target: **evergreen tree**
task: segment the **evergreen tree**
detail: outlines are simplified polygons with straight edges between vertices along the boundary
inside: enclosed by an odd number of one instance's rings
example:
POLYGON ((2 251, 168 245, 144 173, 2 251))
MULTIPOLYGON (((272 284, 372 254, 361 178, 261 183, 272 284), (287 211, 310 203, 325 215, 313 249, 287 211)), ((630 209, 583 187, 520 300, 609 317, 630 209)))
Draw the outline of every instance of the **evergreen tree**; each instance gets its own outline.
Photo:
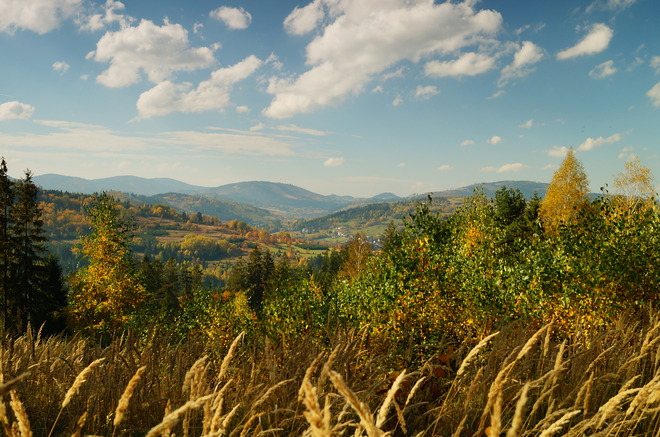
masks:
POLYGON ((9 310, 10 302, 10 276, 12 265, 12 254, 13 248, 11 211, 14 200, 14 192, 13 185, 7 174, 7 165, 3 156, 0 161, 0 282, 2 289, 2 307, 3 329, 8 330, 10 323, 9 318, 10 314, 9 310))
POLYGON ((587 204, 588 180, 580 161, 576 159, 574 150, 570 149, 560 167, 554 174, 545 196, 540 204, 539 215, 546 231, 556 234, 560 226, 573 223, 581 210, 587 204))
POLYGON ((16 202, 12 209, 12 213, 14 237, 15 261, 12 277, 12 285, 14 298, 14 311, 18 332, 23 332, 29 323, 35 323, 33 318, 37 303, 40 299, 39 292, 45 261, 45 239, 38 199, 38 189, 32 181, 32 174, 29 170, 25 172, 25 178, 16 184, 16 202))

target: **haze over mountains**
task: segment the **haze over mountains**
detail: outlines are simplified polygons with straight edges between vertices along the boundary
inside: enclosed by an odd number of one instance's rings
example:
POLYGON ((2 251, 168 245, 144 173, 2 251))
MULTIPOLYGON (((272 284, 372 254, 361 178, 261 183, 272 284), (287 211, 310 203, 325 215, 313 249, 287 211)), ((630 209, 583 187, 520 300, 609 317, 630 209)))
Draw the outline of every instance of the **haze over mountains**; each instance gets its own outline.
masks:
MULTIPOLYGON (((226 208, 237 208, 239 204, 259 209, 249 209, 250 214, 269 213, 276 217, 291 219, 307 218, 323 216, 352 206, 379 203, 406 201, 426 198, 430 193, 434 197, 466 197, 472 194, 477 184, 450 190, 414 195, 403 198, 390 193, 383 193, 371 198, 355 198, 351 196, 323 195, 289 184, 257 181, 233 183, 217 187, 205 187, 188 184, 174 179, 164 178, 151 179, 132 176, 122 176, 92 180, 55 174, 47 174, 33 177, 35 183, 45 189, 90 194, 103 191, 116 191, 144 197, 142 201, 167 203, 174 207, 184 208, 190 211, 204 204, 208 214, 226 208)), ((493 196, 495 192, 504 185, 508 188, 518 188, 527 197, 531 197, 535 192, 543 197, 548 184, 528 181, 502 181, 479 184, 488 196, 493 196)))

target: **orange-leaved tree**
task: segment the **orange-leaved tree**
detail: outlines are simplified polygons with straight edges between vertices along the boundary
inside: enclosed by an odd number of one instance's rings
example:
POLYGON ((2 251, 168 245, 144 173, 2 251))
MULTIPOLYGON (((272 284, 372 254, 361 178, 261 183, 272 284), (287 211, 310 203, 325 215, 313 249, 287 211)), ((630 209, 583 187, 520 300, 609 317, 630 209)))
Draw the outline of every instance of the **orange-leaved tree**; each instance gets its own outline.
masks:
POLYGON ((571 148, 559 168, 554 174, 552 180, 540 205, 539 214, 544 227, 549 234, 556 234, 561 224, 569 224, 577 217, 580 210, 587 204, 588 180, 581 162, 575 158, 575 151, 571 148))
POLYGON ((140 303, 144 301, 146 293, 144 287, 139 281, 131 260, 130 242, 132 237, 132 222, 123 217, 115 200, 105 192, 95 197, 86 210, 90 223, 90 234, 81 237, 80 249, 88 264, 74 272, 69 279, 71 287, 69 310, 70 321, 75 328, 92 333, 110 334, 114 331, 125 328, 140 303))

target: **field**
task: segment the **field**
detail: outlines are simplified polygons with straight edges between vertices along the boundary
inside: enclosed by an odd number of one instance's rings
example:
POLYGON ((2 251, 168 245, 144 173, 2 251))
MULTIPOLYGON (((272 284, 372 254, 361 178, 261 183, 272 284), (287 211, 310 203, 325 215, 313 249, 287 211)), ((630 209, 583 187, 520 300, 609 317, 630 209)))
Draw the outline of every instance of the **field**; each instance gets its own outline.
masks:
POLYGON ((641 320, 622 319, 611 329, 592 337, 560 338, 553 333, 552 323, 533 333, 514 323, 479 341, 441 347, 426 363, 407 369, 392 369, 384 364, 383 357, 369 352, 369 339, 359 332, 328 332, 327 338, 293 338, 277 342, 239 335, 228 349, 193 339, 175 344, 155 333, 142 339, 127 334, 104 347, 76 336, 43 338, 31 331, 14 341, 3 339, 0 417, 6 436, 88 435, 122 436, 139 435, 239 436, 258 435, 334 435, 543 436, 562 435, 637 436, 656 435, 660 428, 658 409, 660 405, 660 318, 653 312, 641 320))

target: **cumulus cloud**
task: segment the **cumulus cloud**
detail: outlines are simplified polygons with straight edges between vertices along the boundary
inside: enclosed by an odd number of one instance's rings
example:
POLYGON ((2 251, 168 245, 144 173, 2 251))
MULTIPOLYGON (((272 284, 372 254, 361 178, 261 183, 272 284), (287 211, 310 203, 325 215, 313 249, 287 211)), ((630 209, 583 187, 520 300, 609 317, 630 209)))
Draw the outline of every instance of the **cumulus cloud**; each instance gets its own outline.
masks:
POLYGON ((524 41, 520 49, 516 52, 512 63, 502 69, 500 77, 498 81, 498 86, 504 86, 513 79, 522 78, 535 71, 535 70, 532 66, 541 60, 544 56, 543 49, 529 41, 524 41))
POLYGON ((630 146, 627 146, 622 149, 617 157, 619 158, 617 159, 630 159, 630 158, 635 156, 633 152, 634 148, 630 146))
POLYGON ((194 89, 190 83, 177 84, 170 81, 164 81, 147 91, 141 94, 137 102, 138 118, 141 119, 164 115, 174 112, 194 113, 212 110, 221 110, 230 105, 230 94, 232 86, 238 82, 245 79, 251 75, 262 65, 262 61, 252 55, 235 65, 217 70, 212 73, 210 79, 202 82, 194 89))
POLYGON ((525 129, 529 129, 535 126, 537 126, 531 118, 530 120, 528 120, 524 123, 518 126, 521 128, 525 129))
POLYGON ((324 9, 322 1, 316 0, 302 8, 296 7, 287 17, 284 22, 284 28, 288 33, 296 35, 302 35, 314 30, 323 19, 324 17, 324 9))
POLYGON ((44 34, 57 28, 63 20, 73 17, 81 8, 82 0, 2 0, 0 3, 0 32, 13 33, 17 30, 29 30, 39 34, 44 34))
POLYGON ((11 101, 4 103, 0 104, 0 121, 4 120, 15 119, 29 119, 32 115, 35 109, 33 106, 23 103, 16 101, 11 101))
POLYGON ((92 31, 96 31, 104 29, 114 23, 119 23, 120 27, 122 28, 126 27, 135 20, 134 18, 117 12, 125 10, 125 5, 121 2, 113 0, 106 0, 106 3, 102 6, 98 8, 100 10, 96 13, 92 13, 78 20, 79 26, 81 30, 92 31))
POLYGON ((521 163, 509 163, 503 165, 499 167, 488 166, 481 169, 482 172, 494 172, 499 173, 516 172, 521 170, 526 167, 521 163))
POLYGON ((52 64, 52 66, 53 70, 61 73, 65 73, 70 68, 69 64, 63 61, 58 61, 52 64))
POLYGON ((650 62, 650 66, 655 69, 655 73, 658 74, 660 74, 660 56, 655 56, 651 58, 650 62))
POLYGON ((660 107, 660 82, 657 82, 646 94, 652 102, 653 106, 660 107))
POLYGON ((618 71, 614 66, 614 61, 608 60, 598 65, 593 69, 589 72, 589 76, 595 79, 601 79, 614 74, 618 71))
POLYGON ((122 87, 138 83, 141 79, 140 72, 144 72, 150 81, 156 83, 166 80, 176 71, 190 71, 211 66, 215 61, 213 50, 207 47, 190 48, 187 31, 180 25, 166 22, 163 26, 159 26, 148 20, 142 20, 138 26, 125 28, 114 32, 108 32, 98 41, 96 50, 86 56, 98 62, 109 62, 111 66, 97 76, 96 81, 108 87, 122 87))
POLYGON ((421 100, 426 99, 427 99, 432 96, 437 95, 439 92, 435 86, 420 86, 422 85, 416 87, 415 97, 421 100))
POLYGON ((590 137, 585 140, 580 146, 578 146, 577 150, 582 151, 589 151, 607 144, 615 143, 619 141, 623 138, 623 134, 617 133, 606 138, 600 137, 594 139, 590 137))
POLYGON ((591 28, 588 34, 574 46, 561 51, 557 55, 557 59, 564 60, 580 56, 594 54, 602 52, 608 47, 609 43, 613 36, 613 30, 606 25, 601 23, 596 23, 591 28))
POLYGON ((465 140, 460 143, 460 146, 464 147, 472 145, 475 143, 473 140, 468 140, 470 139, 466 140, 465 140))
POLYGON ((486 141, 487 143, 492 145, 496 145, 502 142, 503 140, 500 136, 494 135, 496 136, 493 136, 486 141))
POLYGON ((403 100, 401 96, 399 95, 398 94, 392 102, 392 106, 398 107, 399 106, 403 103, 403 100))
POLYGON ((337 103, 348 95, 360 93, 374 77, 404 60, 418 62, 423 58, 435 54, 445 55, 475 44, 498 31, 502 24, 501 14, 491 10, 476 11, 471 1, 458 4, 447 2, 439 4, 425 0, 408 1, 404 0, 364 0, 356 2, 329 0, 316 0, 311 4, 301 9, 295 9, 285 21, 285 25, 291 33, 304 33, 315 28, 321 23, 328 23, 306 47, 306 62, 311 68, 297 77, 290 79, 271 79, 267 91, 274 96, 270 106, 263 111, 266 116, 274 118, 286 118, 301 113, 307 113, 323 107, 337 103), (310 18, 303 18, 303 12, 307 7, 310 18))
POLYGON ((486 72, 494 68, 495 64, 495 59, 487 55, 479 53, 470 52, 464 54, 454 61, 438 61, 436 60, 426 63, 424 70, 426 75, 432 77, 444 77, 451 76, 455 77, 466 76, 475 76, 486 72))
POLYGON ((554 146, 549 150, 547 152, 548 156, 557 157, 565 157, 568 152, 569 150, 570 149, 564 146, 554 146))
POLYGON ((341 157, 332 157, 328 159, 324 162, 324 166, 331 167, 337 167, 342 165, 346 162, 345 158, 341 157))
POLYGON ((231 29, 234 30, 246 29, 251 22, 252 18, 251 14, 242 8, 236 8, 224 6, 211 12, 209 15, 221 21, 231 29))

